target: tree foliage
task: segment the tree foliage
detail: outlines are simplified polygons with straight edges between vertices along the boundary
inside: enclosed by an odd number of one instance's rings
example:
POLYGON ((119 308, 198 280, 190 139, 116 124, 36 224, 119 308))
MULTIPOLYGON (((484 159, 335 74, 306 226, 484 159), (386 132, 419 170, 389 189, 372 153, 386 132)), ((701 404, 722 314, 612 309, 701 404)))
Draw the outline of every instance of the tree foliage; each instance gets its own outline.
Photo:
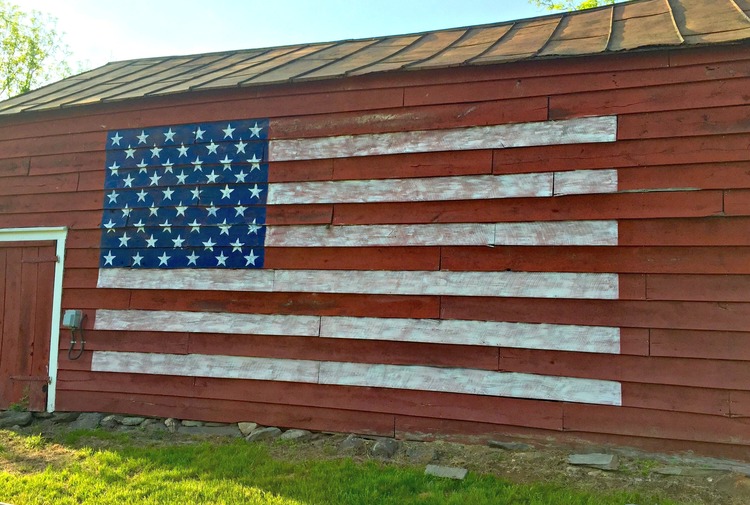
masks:
POLYGON ((47 82, 70 75, 71 70, 66 58, 70 55, 67 47, 62 43, 61 38, 56 29, 56 19, 37 11, 24 12, 19 6, 0 0, 0 100, 26 92, 47 82))
POLYGON ((536 5, 537 7, 549 10, 562 10, 566 11, 587 9, 601 6, 614 4, 616 0, 584 0, 582 1, 578 0, 574 1, 570 0, 561 1, 549 0, 530 0, 532 4, 536 5))

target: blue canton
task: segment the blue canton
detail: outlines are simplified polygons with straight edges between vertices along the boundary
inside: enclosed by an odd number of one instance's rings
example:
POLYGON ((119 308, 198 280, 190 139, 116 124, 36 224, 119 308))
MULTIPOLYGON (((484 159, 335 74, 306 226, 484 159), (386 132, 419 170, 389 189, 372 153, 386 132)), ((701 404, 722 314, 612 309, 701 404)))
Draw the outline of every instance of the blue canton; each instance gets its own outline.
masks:
POLYGON ((100 267, 165 268, 259 268, 263 267, 266 207, 268 188, 267 139, 268 119, 242 120, 112 131, 108 133, 100 262, 100 267))

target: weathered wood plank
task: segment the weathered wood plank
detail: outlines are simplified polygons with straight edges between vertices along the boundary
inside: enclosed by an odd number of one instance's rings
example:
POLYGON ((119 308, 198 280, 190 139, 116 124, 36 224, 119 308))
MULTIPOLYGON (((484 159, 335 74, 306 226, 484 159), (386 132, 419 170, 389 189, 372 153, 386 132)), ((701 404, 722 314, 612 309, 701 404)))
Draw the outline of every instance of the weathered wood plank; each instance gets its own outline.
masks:
POLYGON ((532 146, 602 142, 614 142, 616 133, 616 118, 612 116, 601 116, 557 122, 553 121, 475 127, 447 130, 436 130, 329 137, 309 139, 273 140, 269 141, 269 160, 273 162, 297 159, 341 158, 346 157, 455 150, 497 149, 532 146))
POLYGON ((474 321, 419 319, 369 318, 337 317, 321 317, 320 336, 326 338, 386 340, 404 342, 425 342, 458 345, 470 345, 543 349, 604 353, 618 353, 620 349, 620 328, 565 325, 533 324, 474 321))
POLYGON ((593 381, 563 377, 548 377, 519 373, 492 372, 468 369, 451 369, 427 367, 327 362, 321 362, 320 367, 320 384, 328 384, 413 390, 422 390, 517 398, 522 398, 616 405, 621 404, 621 391, 619 382, 593 381))
POLYGON ((563 246, 578 245, 588 245, 611 246, 618 244, 618 221, 561 221, 559 222, 515 223, 499 223, 495 225, 495 232, 494 245, 559 245, 563 246))
POLYGON ((244 334, 319 336, 320 317, 313 316, 246 314, 174 311, 142 310, 97 310, 94 329, 101 330, 191 332, 210 332, 244 334))
POLYGON ((243 271, 202 269, 189 271, 190 275, 176 276, 173 272, 165 270, 100 269, 98 288, 133 289, 215 290, 226 291, 261 291, 408 295, 498 296, 513 297, 594 298, 616 299, 618 295, 618 276, 614 274, 561 273, 553 272, 492 272, 403 271, 291 270, 249 270, 243 271))
POLYGON ((197 354, 178 355, 172 354, 94 351, 91 366, 92 371, 107 372, 118 372, 199 377, 208 377, 317 383, 320 363, 315 361, 303 360, 288 360, 263 358, 197 354))

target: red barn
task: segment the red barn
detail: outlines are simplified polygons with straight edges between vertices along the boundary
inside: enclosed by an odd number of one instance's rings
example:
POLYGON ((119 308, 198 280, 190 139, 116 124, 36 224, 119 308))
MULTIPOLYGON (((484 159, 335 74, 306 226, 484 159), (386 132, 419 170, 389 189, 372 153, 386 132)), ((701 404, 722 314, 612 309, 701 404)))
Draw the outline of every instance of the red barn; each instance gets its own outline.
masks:
POLYGON ((0 103, 0 409, 26 400, 32 410, 100 411, 364 433, 400 437, 531 435, 750 458, 750 2, 746 0, 639 0, 586 11, 419 34, 209 54, 115 62, 0 103))

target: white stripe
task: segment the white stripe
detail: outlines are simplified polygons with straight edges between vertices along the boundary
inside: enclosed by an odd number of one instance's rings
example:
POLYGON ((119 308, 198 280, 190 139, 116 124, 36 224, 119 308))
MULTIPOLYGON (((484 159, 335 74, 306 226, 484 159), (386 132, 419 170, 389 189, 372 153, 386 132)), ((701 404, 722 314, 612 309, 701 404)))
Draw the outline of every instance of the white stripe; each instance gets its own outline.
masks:
POLYGON ((180 270, 99 269, 98 288, 145 289, 258 291, 406 295, 427 295, 596 299, 617 299, 619 293, 618 274, 604 273, 513 272, 393 271, 309 270, 212 270, 208 269, 180 270), (266 282, 268 275, 273 275, 273 283, 270 288, 266 282), (191 272, 190 276, 182 276, 181 272, 191 272))
POLYGON ((618 246, 618 221, 611 220, 609 221, 567 221, 498 223, 495 227, 494 245, 510 245, 533 246, 541 245, 552 246, 578 245, 603 246, 618 246))
POLYGON ((621 386, 617 382, 587 379, 468 369, 393 365, 331 362, 320 362, 320 384, 374 387, 445 392, 503 397, 510 397, 598 404, 621 405, 621 386))
POLYGON ((529 374, 490 371, 460 368, 440 368, 424 366, 367 364, 213 355, 174 355, 150 353, 95 351, 92 358, 92 371, 99 372, 132 373, 159 375, 264 380, 403 389, 508 397, 615 405, 621 405, 621 386, 618 382, 564 377, 552 377, 529 374))
POLYGON ((620 328, 565 325, 498 322, 484 321, 383 318, 368 318, 324 316, 223 314, 208 313, 131 310, 97 310, 94 329, 101 330, 174 332, 313 336, 358 340, 379 340, 498 347, 506 347, 596 353, 620 353, 620 328))
POLYGON ((171 311, 119 310, 107 310, 103 309, 96 312, 95 330, 153 331, 240 334, 306 336, 319 336, 320 316, 296 316, 228 313, 171 311))
POLYGON ((620 329, 613 327, 602 327, 567 325, 519 323, 461 320, 331 317, 323 316, 321 322, 320 336, 324 338, 335 338, 435 343, 454 345, 468 345, 552 350, 597 353, 620 353, 620 329))
POLYGON ((496 199, 529 197, 548 197, 553 195, 553 179, 554 183, 554 195, 569 195, 617 192, 617 170, 584 170, 569 172, 553 172, 503 175, 484 175, 374 180, 319 181, 269 184, 267 204, 367 203, 496 199))
POLYGON ((189 354, 185 355, 127 352, 98 351, 93 353, 91 369, 97 372, 111 372, 220 378, 317 383, 319 374, 319 362, 307 360, 295 360, 216 355, 189 354))
POLYGON ((617 245, 618 235, 617 220, 605 221, 567 221, 496 223, 468 223, 401 225, 388 224, 378 225, 347 225, 341 226, 317 225, 269 226, 266 231, 265 247, 356 247, 379 246, 466 246, 501 245, 617 245))
POLYGON ((348 135, 343 136, 269 141, 269 162, 279 161, 385 155, 407 153, 506 148, 583 143, 612 142, 616 141, 617 119, 614 115, 563 120, 424 131, 416 131, 376 134, 348 135))

